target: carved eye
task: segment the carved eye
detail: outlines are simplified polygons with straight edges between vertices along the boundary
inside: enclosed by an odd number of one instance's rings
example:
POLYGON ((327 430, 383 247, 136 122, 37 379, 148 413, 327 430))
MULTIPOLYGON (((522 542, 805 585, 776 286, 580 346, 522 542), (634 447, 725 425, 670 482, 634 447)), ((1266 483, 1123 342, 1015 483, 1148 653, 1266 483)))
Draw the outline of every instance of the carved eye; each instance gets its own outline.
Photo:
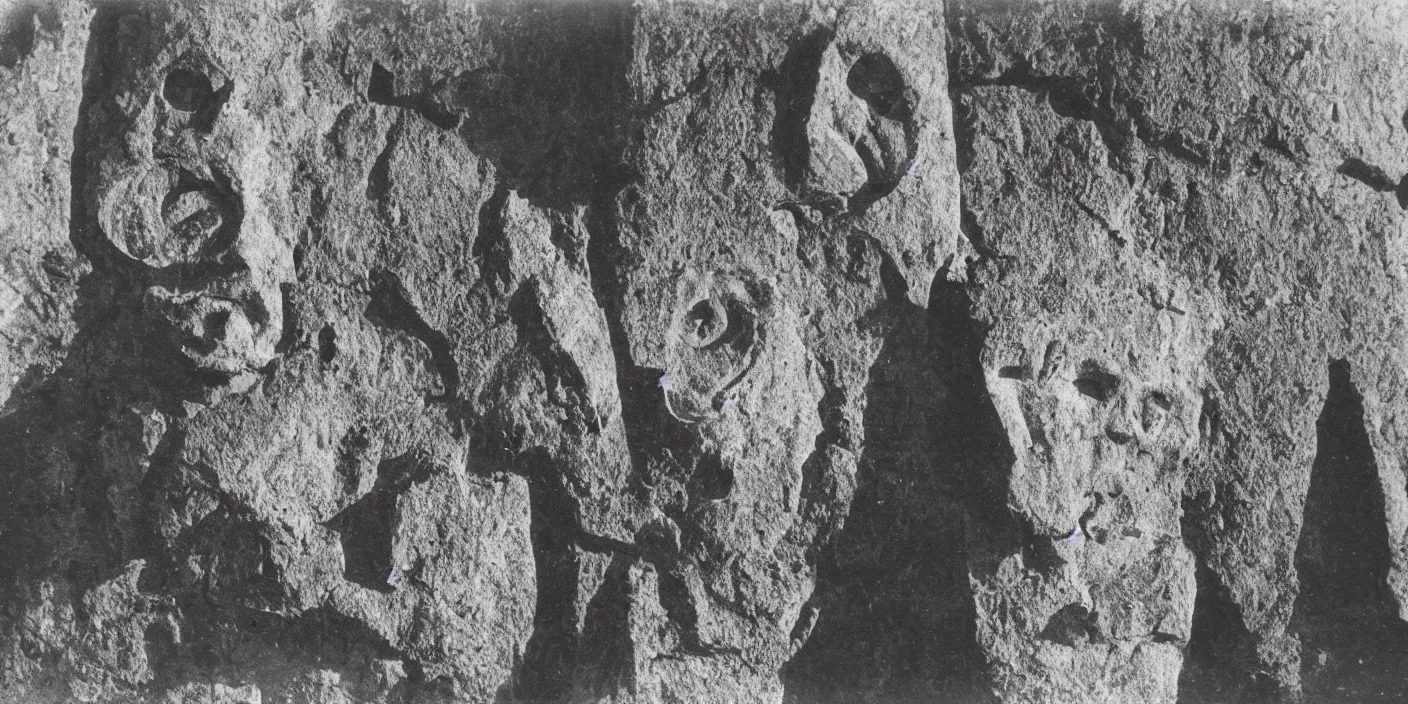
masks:
POLYGON ((185 68, 177 68, 168 73, 163 89, 163 96, 167 103, 177 110, 185 112, 201 112, 215 103, 216 93, 208 77, 196 71, 185 68))
POLYGON ((182 250, 198 245, 215 234, 223 223, 224 218, 217 195, 209 188, 188 188, 174 190, 164 199, 162 210, 163 220, 176 241, 171 243, 182 250))
POLYGON ((735 481, 734 473, 732 469, 723 463, 717 455, 710 453, 702 457, 696 468, 695 478, 699 485, 698 492, 699 496, 705 500, 718 501, 726 498, 731 494, 735 481))
POLYGON ((708 348, 727 341, 730 334, 731 323, 726 303, 716 297, 709 297, 694 304, 685 315, 683 333, 684 341, 690 346, 696 348, 708 348))
POLYGON ((662 384, 670 411, 679 419, 694 423, 718 415, 728 408, 731 390, 746 376, 756 358, 758 330, 755 314, 745 292, 724 286, 715 286, 676 313, 675 333, 662 384))
POLYGON ((1000 368, 998 374, 1000 378, 1018 380, 1029 380, 1031 377, 1031 372, 1029 367, 1022 365, 1008 365, 1000 368))
POLYGON ((219 234, 239 224, 236 202, 227 190, 180 169, 161 166, 108 186, 102 196, 98 216, 104 233, 111 242, 126 255, 149 266, 160 268, 180 263, 191 263, 214 252, 212 245, 219 234))
POLYGON ((847 75, 847 85, 851 92, 865 101, 876 114, 888 117, 902 104, 904 85, 902 77, 897 67, 888 57, 882 54, 872 53, 860 57, 852 66, 847 75))
POLYGON ((1080 373, 1073 383, 1080 393, 1102 404, 1113 397, 1119 386, 1120 381, 1118 377, 1102 369, 1090 361, 1083 365, 1080 373))
POLYGON ((1169 396, 1159 391, 1150 391, 1145 394, 1141 402, 1141 425, 1146 433, 1152 433, 1163 426, 1172 408, 1172 401, 1169 396))

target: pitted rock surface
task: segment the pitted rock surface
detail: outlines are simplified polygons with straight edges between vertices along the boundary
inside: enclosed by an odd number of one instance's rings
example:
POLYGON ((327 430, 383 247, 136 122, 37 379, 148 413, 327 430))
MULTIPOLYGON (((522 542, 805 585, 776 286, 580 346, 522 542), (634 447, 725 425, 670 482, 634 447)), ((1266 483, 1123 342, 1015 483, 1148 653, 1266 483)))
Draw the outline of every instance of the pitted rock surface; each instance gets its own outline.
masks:
POLYGON ((340 703, 1283 702, 1384 701, 1408 695, 1408 244, 1408 5, 1396 1, 1236 3, 851 0, 804 2, 296 2, 20 0, 0 11, 0 702, 340 703))

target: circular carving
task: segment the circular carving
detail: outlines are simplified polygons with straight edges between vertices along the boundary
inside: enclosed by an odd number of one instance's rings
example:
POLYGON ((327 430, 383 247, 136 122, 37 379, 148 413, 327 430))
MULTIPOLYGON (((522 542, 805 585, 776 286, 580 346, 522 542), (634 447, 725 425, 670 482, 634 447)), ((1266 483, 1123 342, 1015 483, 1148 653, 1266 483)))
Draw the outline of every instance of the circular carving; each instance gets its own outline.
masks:
POLYGON ((902 104, 904 93, 904 81, 898 69, 890 58, 878 52, 864 55, 857 59, 850 69, 847 76, 847 85, 851 92, 865 101, 876 114, 888 117, 902 104))
POLYGON ((676 418, 688 422, 697 422, 726 413, 734 397, 733 390, 751 370, 757 358, 761 333, 752 297, 742 282, 713 279, 698 286, 683 299, 684 305, 678 309, 671 327, 670 351, 661 385, 665 392, 666 405, 676 418))
POLYGON ((691 347, 703 349, 727 342, 733 325, 730 318, 727 304, 715 295, 697 302, 687 310, 684 321, 683 335, 685 343, 691 347))
POLYGON ((197 246, 215 234, 223 223, 222 211, 216 195, 207 188, 171 192, 164 200, 162 210, 162 218, 167 227, 176 240, 173 244, 180 249, 197 246))
POLYGON ((163 89, 163 97, 174 109, 185 112, 198 112, 211 105, 215 97, 215 91, 208 77, 196 71, 185 68, 177 68, 168 73, 163 89))
POLYGON ((219 234, 238 225, 238 216, 228 195, 214 183, 199 180, 187 174, 175 175, 167 168, 157 167, 118 181, 106 189, 99 210, 99 220, 104 234, 123 254, 148 266, 159 268, 192 262, 216 253, 212 244, 219 234))

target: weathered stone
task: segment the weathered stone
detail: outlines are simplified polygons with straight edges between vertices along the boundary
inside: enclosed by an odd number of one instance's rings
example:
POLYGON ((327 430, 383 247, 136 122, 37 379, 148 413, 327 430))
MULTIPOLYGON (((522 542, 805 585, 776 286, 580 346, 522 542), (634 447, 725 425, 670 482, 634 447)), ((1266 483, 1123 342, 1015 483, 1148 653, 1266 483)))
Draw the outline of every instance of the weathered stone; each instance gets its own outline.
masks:
MULTIPOLYGON (((1215 680, 1235 689, 1276 689, 1291 697, 1300 687, 1300 644, 1290 622, 1297 603, 1296 554, 1317 447, 1314 419, 1325 405, 1329 360, 1347 361, 1352 385, 1365 396, 1364 423, 1378 429, 1398 414, 1394 405, 1404 373, 1392 350, 1402 346, 1402 284, 1393 253, 1403 218, 1391 174, 1406 171, 1403 108, 1404 15, 1395 5, 1327 8, 1307 3, 1256 8, 1179 7, 1145 4, 1060 4, 1020 12, 977 5, 951 8, 956 76, 968 234, 992 255, 976 272, 978 313, 1002 340, 1008 328, 1049 329, 1059 339, 1093 327, 1098 344, 1070 361, 1099 370, 1084 383, 1112 388, 1111 400, 1133 429, 1148 403, 1126 393, 1159 386, 1189 446, 1176 455, 1150 451, 1151 468, 1167 464, 1168 480, 1150 489, 1165 509, 1137 511, 1180 551, 1177 519, 1182 501, 1183 540, 1203 564, 1184 683, 1185 696, 1210 697, 1215 680), (1133 323, 1158 316, 1172 332, 1133 323), (1162 356, 1164 374, 1137 371, 1162 356)), ((1011 505, 1035 538, 1061 531, 1085 510, 1094 521, 1110 504, 1097 473, 1078 483, 1029 473, 1026 456, 1051 450, 1055 464, 1080 467, 1083 461, 1060 461, 1058 442, 1033 437, 1015 439, 1011 505)), ((1110 676, 1129 667, 1158 692, 1134 698, 1173 702, 1180 653, 1169 648, 1156 668, 1137 653, 1119 656, 1110 676)), ((1376 452, 1353 460, 1377 465, 1383 487, 1378 520, 1397 525, 1402 481, 1389 441, 1375 431, 1376 452)), ((1018 667, 1014 688, 1039 690, 1066 679, 1068 690, 1101 701, 1127 701, 1132 694, 1087 689, 1093 678, 1077 671, 1055 676, 1041 663, 1018 667)), ((1040 374, 1039 347, 1026 344, 1026 358, 1010 353, 985 364, 990 389, 1001 388, 1004 364, 1013 375, 1040 374)), ((1083 602, 1093 633, 1110 640, 1106 619, 1121 605, 1150 604, 1132 591, 1103 608, 1083 602)), ((1009 430, 1041 404, 1020 401, 1005 413, 1000 392, 997 404, 1009 430)), ((1179 619, 1187 620, 1191 589, 1164 592, 1179 619)), ((1183 557, 1162 563, 1188 581, 1194 568, 1183 557)), ((1143 435, 1111 426, 1103 431, 1111 439, 1143 435)), ((1185 623, 1167 634, 1175 644, 1189 636, 1185 623)), ((1145 649, 1160 648, 1157 628, 1145 649)), ((1305 614, 1318 623, 1332 614, 1305 614)))
POLYGON ((1401 655, 1408 643, 1404 208, 1408 202, 1408 10, 1396 2, 1238 4, 1145 2, 475 3, 172 0, 142 4, 27 1, 0 11, 0 702, 1152 702, 1356 700, 1405 691, 1401 655))
POLYGON ((646 4, 634 16, 627 94, 632 117, 624 144, 624 185, 608 204, 610 237, 597 270, 608 315, 619 328, 627 431, 653 519, 636 539, 644 561, 622 570, 630 613, 628 691, 593 690, 608 701, 781 701, 780 668, 805 639, 814 621, 815 556, 846 515, 863 438, 865 377, 885 339, 927 298, 929 283, 958 238, 948 99, 943 82, 941 17, 923 6, 856 3, 826 10, 779 6, 761 9, 646 4), (842 183, 828 176, 836 161, 857 165, 856 180, 842 183))
POLYGON ((7 407, 15 390, 33 388, 61 365, 75 331, 74 313, 78 281, 89 265, 69 243, 70 163, 90 11, 77 2, 8 9, 0 16, 0 190, 0 302, 0 407, 7 407))

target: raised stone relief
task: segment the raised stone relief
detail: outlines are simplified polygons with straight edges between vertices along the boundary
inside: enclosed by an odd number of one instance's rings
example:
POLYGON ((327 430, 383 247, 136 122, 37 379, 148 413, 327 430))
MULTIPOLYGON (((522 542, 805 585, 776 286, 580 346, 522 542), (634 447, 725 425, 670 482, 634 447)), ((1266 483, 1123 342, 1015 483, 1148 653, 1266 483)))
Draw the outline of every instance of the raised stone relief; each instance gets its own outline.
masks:
POLYGON ((272 360, 283 329, 281 288, 293 280, 291 205, 287 155, 275 154, 266 122, 277 117, 249 97, 256 88, 230 77, 250 73, 245 62, 258 58, 250 51, 223 51, 218 41, 199 41, 193 32, 125 16, 99 36, 109 68, 100 86, 86 96, 79 148, 83 161, 81 218, 96 259, 140 290, 140 311, 165 349, 154 351, 180 357, 199 385, 250 384, 249 376, 272 360))
POLYGON ((989 337, 984 356, 993 362, 986 384, 1016 457, 1006 476, 1007 500, 1025 538, 987 575, 981 566, 973 570, 979 612, 988 615, 977 632, 1010 696, 1086 700, 1176 701, 1178 663, 1190 635, 1195 593, 1194 559, 1182 542, 1179 515, 1185 462, 1197 452, 1203 371, 1186 360, 1198 360, 1196 334, 1184 315, 1165 311, 1132 318, 1128 325, 1093 328, 1076 323, 1002 326, 989 337), (1062 339, 1042 340, 1054 330, 1062 339))
POLYGON ((629 693, 599 684, 591 691, 610 700, 781 701, 779 669, 805 641, 815 621, 816 557, 846 515, 864 433, 860 420, 865 376, 884 340, 926 295, 935 272, 958 238, 943 197, 953 193, 953 176, 942 161, 948 101, 920 56, 941 54, 938 19, 921 8, 859 3, 820 14, 778 6, 755 24, 740 9, 701 8, 689 15, 686 34, 677 32, 682 18, 664 7, 643 7, 635 19, 635 57, 627 70, 638 121, 625 145, 627 176, 610 204, 609 254, 593 272, 605 290, 607 314, 619 328, 627 433, 652 517, 635 539, 643 559, 622 569, 630 622, 629 693), (903 21, 911 43, 885 61, 887 86, 846 88, 846 75, 865 74, 903 21), (881 219, 873 211, 904 180, 928 196, 881 219), (859 162, 853 181, 829 183, 832 160, 859 162), (730 157, 679 163, 667 155, 681 148, 730 157), (905 106, 873 108, 863 97, 885 89, 905 106), (913 144, 920 134, 932 141, 930 150, 916 157, 913 144))
POLYGON ((1404 467, 1404 208, 1408 206, 1408 14, 1394 4, 1230 7, 1058 2, 623 3, 239 2, 188 0, 132 4, 53 0, 0 6, 0 702, 494 702, 1356 702, 1402 693, 1408 508, 1404 467))

